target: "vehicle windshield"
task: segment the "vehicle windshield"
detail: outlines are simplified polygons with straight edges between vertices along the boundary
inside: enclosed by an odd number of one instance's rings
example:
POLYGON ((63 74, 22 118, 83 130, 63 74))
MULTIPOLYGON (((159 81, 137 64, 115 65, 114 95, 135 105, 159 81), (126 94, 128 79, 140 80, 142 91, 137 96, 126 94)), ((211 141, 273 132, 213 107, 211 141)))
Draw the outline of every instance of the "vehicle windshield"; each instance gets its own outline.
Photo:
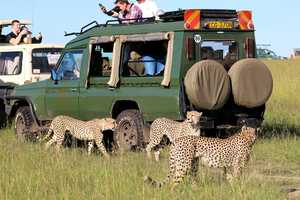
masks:
POLYGON ((225 41, 202 41, 200 44, 200 56, 201 60, 211 59, 219 62, 224 65, 225 69, 229 69, 238 59, 238 47, 236 41, 227 40, 225 41))
POLYGON ((32 52, 32 73, 35 74, 46 73, 50 73, 51 69, 55 67, 58 60, 60 56, 62 48, 40 48, 38 49, 34 49, 32 52))

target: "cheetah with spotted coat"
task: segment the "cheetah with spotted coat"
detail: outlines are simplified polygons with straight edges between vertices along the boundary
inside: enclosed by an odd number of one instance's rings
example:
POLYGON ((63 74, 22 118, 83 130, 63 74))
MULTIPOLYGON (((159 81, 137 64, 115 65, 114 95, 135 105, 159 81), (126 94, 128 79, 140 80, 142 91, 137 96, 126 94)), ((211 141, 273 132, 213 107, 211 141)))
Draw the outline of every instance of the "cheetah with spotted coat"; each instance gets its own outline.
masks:
POLYGON ((55 117, 51 123, 48 133, 43 140, 49 138, 53 131, 53 137, 46 143, 46 150, 55 142, 58 151, 64 140, 65 132, 68 131, 74 137, 81 140, 89 141, 88 150, 88 154, 90 154, 95 142, 97 146, 101 152, 105 157, 109 157, 109 156, 102 142, 103 135, 102 132, 106 130, 114 130, 117 125, 115 119, 110 118, 96 119, 91 120, 86 122, 66 116, 62 115, 55 117))
POLYGON ((186 135, 191 135, 200 136, 200 128, 199 124, 201 116, 202 116, 202 112, 192 111, 188 111, 186 120, 182 122, 178 122, 170 119, 164 118, 159 118, 155 120, 154 121, 151 125, 150 128, 150 138, 149 143, 146 148, 146 150, 148 158, 151 158, 151 150, 156 146, 156 150, 154 154, 157 162, 159 159, 160 150, 163 146, 159 144, 162 140, 164 135, 167 136, 171 143, 173 143, 175 139, 186 135))
POLYGON ((158 182, 147 176, 143 180, 157 187, 160 187, 170 180, 174 185, 174 186, 181 182, 185 175, 189 173, 192 175, 196 175, 198 170, 199 158, 204 165, 215 168, 223 168, 227 179, 230 181, 234 178, 238 177, 241 173, 241 172, 249 158, 252 146, 256 139, 256 129, 254 128, 243 126, 240 132, 226 139, 190 136, 181 137, 175 140, 171 147, 169 162, 169 173, 166 179, 162 182, 158 182), (230 169, 231 173, 228 173, 230 169))

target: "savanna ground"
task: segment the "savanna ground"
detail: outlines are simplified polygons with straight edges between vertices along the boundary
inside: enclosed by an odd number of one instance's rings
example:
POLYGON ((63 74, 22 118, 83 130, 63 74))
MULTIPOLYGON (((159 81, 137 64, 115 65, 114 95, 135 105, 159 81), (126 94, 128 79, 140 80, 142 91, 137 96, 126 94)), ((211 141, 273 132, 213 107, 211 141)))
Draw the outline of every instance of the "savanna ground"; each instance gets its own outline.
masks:
POLYGON ((1 130, 0 139, 0 199, 114 199, 219 199, 237 200, 254 199, 286 199, 286 188, 300 188, 300 90, 300 61, 265 61, 270 68, 274 78, 274 87, 273 94, 267 106, 264 125, 263 134, 254 146, 250 162, 242 177, 231 185, 222 177, 220 172, 200 167, 199 176, 195 182, 186 181, 173 191, 168 186, 161 189, 155 189, 143 183, 143 175, 149 175, 156 179, 162 179, 166 176, 168 169, 167 157, 168 150, 164 151, 162 161, 158 163, 145 158, 144 153, 131 153, 114 156, 109 161, 96 154, 89 157, 83 149, 65 148, 59 155, 52 150, 45 151, 42 144, 26 143, 17 141, 11 130, 1 130))

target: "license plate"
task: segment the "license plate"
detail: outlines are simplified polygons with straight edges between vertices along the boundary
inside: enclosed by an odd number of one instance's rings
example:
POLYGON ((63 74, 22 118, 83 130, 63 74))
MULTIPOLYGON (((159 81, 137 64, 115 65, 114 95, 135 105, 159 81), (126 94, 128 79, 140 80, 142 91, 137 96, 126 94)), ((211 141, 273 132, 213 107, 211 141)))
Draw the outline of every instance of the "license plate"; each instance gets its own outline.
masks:
POLYGON ((208 22, 208 28, 211 29, 232 29, 233 27, 233 22, 229 21, 212 21, 208 22))

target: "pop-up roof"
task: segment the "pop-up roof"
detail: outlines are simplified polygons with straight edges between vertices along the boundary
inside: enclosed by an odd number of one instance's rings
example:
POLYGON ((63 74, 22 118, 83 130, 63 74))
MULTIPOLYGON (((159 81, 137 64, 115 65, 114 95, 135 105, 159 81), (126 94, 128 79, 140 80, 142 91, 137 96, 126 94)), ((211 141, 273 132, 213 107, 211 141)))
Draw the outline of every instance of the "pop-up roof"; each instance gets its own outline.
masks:
MULTIPOLYGON (((11 25, 11 24, 13 20, 14 19, 3 19, 5 20, 0 20, 0 26, 4 27, 7 26, 11 25)), ((31 21, 29 20, 19 20, 21 25, 31 25, 31 21)))
MULTIPOLYGON (((14 19, 2 19, 4 20, 0 20, 0 36, 2 33, 2 28, 5 27, 10 26, 13 20, 14 19)), ((29 20, 19 20, 21 25, 30 25, 33 23, 29 20)))

